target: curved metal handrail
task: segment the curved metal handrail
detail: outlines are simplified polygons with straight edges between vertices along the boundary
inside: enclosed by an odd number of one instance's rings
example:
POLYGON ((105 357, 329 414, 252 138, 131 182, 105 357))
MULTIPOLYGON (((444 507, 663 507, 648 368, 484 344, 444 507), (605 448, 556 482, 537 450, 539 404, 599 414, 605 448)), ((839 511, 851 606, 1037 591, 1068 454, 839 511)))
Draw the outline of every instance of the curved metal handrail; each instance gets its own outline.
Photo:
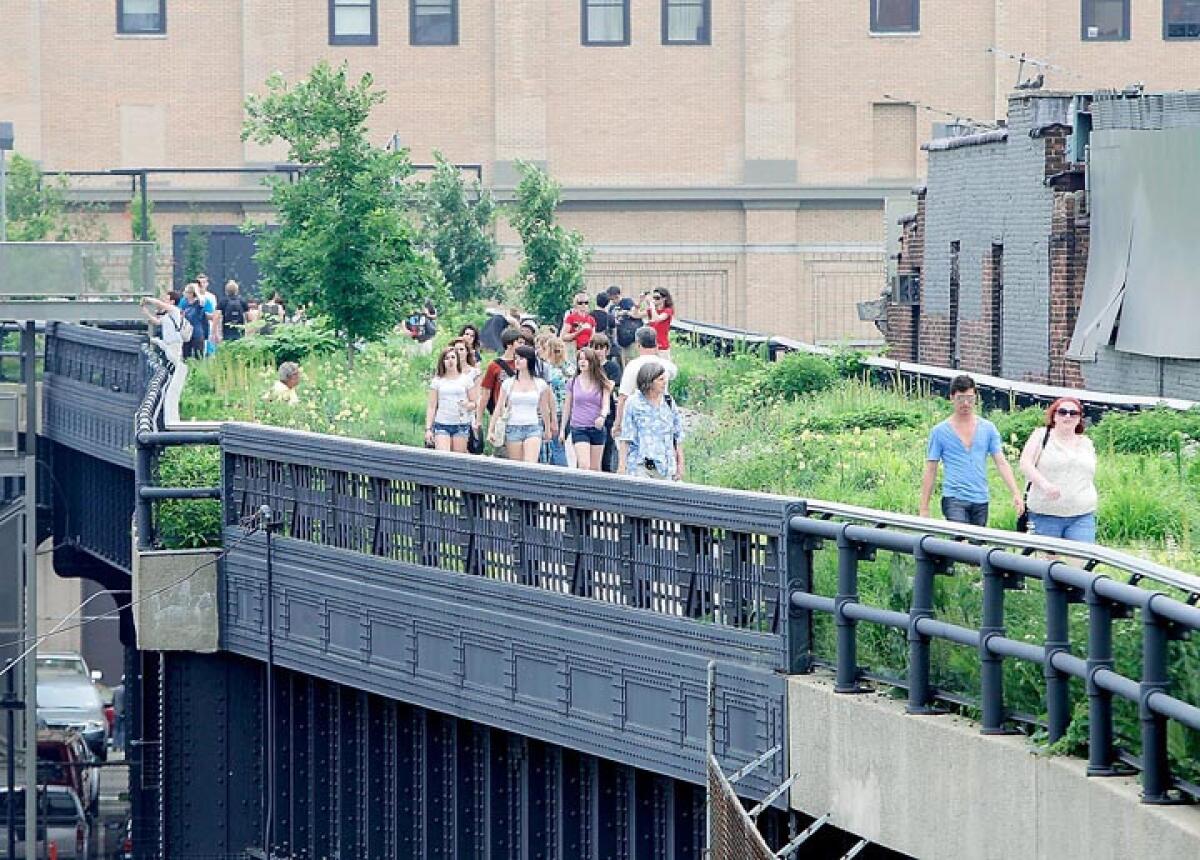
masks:
POLYGON ((934 534, 1020 551, 1025 554, 1043 552, 1081 561, 1086 571, 1101 565, 1127 573, 1134 583, 1143 579, 1180 590, 1189 596, 1189 602, 1200 601, 1200 576, 1185 573, 1123 551, 1111 549, 1098 544, 1088 544, 1000 529, 988 528, 819 500, 805 500, 809 516, 857 522, 879 527, 885 526, 926 534, 934 534))

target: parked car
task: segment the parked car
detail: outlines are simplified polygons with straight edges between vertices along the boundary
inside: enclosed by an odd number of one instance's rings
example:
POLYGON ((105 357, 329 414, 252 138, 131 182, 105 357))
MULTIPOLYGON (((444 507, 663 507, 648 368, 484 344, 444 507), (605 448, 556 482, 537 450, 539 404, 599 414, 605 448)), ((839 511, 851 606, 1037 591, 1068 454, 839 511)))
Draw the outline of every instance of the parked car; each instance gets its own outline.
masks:
POLYGON ((37 685, 37 714, 39 724, 51 729, 79 731, 95 756, 102 760, 107 759, 108 722, 101 698, 92 680, 73 672, 53 671, 39 674, 37 685))
POLYGON ((103 679, 103 673, 98 670, 91 670, 85 660, 80 654, 72 652, 62 653, 38 653, 37 658, 37 673, 64 673, 75 674, 92 681, 98 682, 103 679))
MULTIPOLYGON (((60 860, 89 860, 89 820, 76 793, 66 786, 51 785, 39 788, 38 854, 42 857, 47 857, 53 844, 60 860)), ((25 845, 25 790, 23 786, 13 792, 18 805, 16 812, 18 841, 16 858, 7 858, 7 839, 0 839, 0 858, 7 860, 20 860, 24 857, 25 845)), ((0 809, 6 809, 7 789, 0 786, 0 809)))
POLYGON ((132 817, 126 820, 123 828, 124 832, 121 842, 112 855, 112 860, 134 860, 133 845, 133 828, 132 817))
POLYGON ((42 730, 38 734, 38 781, 43 784, 65 786, 75 791, 89 814, 94 816, 99 805, 100 769, 94 767, 94 756, 80 734, 73 731, 42 730))

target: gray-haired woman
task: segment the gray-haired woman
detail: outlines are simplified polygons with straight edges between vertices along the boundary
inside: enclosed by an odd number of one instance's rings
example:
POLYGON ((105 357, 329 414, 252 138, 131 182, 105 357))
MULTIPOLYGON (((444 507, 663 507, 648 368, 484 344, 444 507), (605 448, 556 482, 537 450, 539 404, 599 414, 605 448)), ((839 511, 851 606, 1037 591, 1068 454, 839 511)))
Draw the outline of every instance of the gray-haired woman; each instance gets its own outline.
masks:
POLYGON ((619 473, 662 479, 682 480, 685 469, 682 441, 684 436, 682 424, 678 411, 666 391, 667 381, 666 370, 661 363, 652 361, 645 364, 638 372, 636 380, 638 391, 628 399, 619 438, 619 473))

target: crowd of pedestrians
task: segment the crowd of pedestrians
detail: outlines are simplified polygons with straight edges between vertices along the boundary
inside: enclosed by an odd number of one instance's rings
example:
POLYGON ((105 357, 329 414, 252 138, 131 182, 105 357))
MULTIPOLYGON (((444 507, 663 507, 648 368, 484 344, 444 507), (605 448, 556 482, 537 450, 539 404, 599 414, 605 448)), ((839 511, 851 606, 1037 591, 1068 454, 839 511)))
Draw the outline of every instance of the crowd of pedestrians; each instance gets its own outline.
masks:
MULTIPOLYGON (((427 446, 438 450, 493 455, 513 460, 677 481, 685 476, 684 426, 669 387, 679 370, 671 359, 670 329, 674 316, 674 300, 666 288, 648 291, 635 300, 613 285, 593 298, 580 292, 558 326, 544 326, 516 309, 496 310, 482 327, 466 324, 438 355, 428 390, 424 437, 427 446), (485 349, 496 356, 484 361, 485 349)), ((1084 432, 1083 407, 1078 398, 1060 397, 1046 411, 1045 424, 1030 435, 1022 450, 1019 467, 1028 481, 1022 491, 1006 458, 996 425, 977 414, 978 393, 971 377, 960 374, 950 384, 951 414, 930 431, 919 497, 919 514, 927 518, 939 469, 942 473, 941 511, 946 520, 980 526, 988 523, 990 495, 987 461, 992 461, 1009 493, 1021 529, 1048 536, 1094 543, 1096 535, 1095 449, 1084 432)), ((177 292, 143 302, 143 313, 161 327, 160 340, 177 359, 210 356, 222 341, 235 341, 257 320, 266 331, 289 316, 278 293, 262 304, 242 298, 237 282, 228 282, 218 302, 203 274, 177 292)), ((411 337, 418 352, 429 353, 438 330, 436 309, 429 303, 404 319, 400 327, 411 337)), ((295 404, 302 373, 294 362, 284 362, 266 400, 295 404)))

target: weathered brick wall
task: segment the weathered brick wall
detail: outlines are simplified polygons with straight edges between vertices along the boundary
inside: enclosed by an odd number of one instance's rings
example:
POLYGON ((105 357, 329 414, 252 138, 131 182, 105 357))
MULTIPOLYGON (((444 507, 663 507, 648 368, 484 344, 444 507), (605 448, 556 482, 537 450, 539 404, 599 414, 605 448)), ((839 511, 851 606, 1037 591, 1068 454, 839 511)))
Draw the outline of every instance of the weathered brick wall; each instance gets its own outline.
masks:
POLYGON ((1051 384, 1070 387, 1084 387, 1084 379, 1078 362, 1065 358, 1074 329, 1082 297, 1087 265, 1089 230, 1089 220, 1085 211, 1086 192, 1080 191, 1066 191, 1055 195, 1051 240, 1051 263, 1049 289, 1049 380, 1051 384))
MULTIPOLYGON (((970 351, 969 360, 979 368, 990 368, 991 319, 984 265, 995 243, 1004 245, 1004 308, 1002 376, 1042 383, 1048 379, 1049 273, 1049 245, 1054 191, 1043 183, 1048 171, 1047 146, 1058 147, 1061 143, 1054 135, 1031 137, 1034 101, 1047 95, 1022 95, 1010 101, 1008 139, 930 152, 923 257, 923 312, 930 314, 948 314, 951 242, 960 241, 960 297, 958 343, 970 351), (979 331, 987 330, 988 354, 986 362, 974 341, 979 331)), ((921 361, 932 364, 941 353, 935 344, 921 341, 921 361)))

